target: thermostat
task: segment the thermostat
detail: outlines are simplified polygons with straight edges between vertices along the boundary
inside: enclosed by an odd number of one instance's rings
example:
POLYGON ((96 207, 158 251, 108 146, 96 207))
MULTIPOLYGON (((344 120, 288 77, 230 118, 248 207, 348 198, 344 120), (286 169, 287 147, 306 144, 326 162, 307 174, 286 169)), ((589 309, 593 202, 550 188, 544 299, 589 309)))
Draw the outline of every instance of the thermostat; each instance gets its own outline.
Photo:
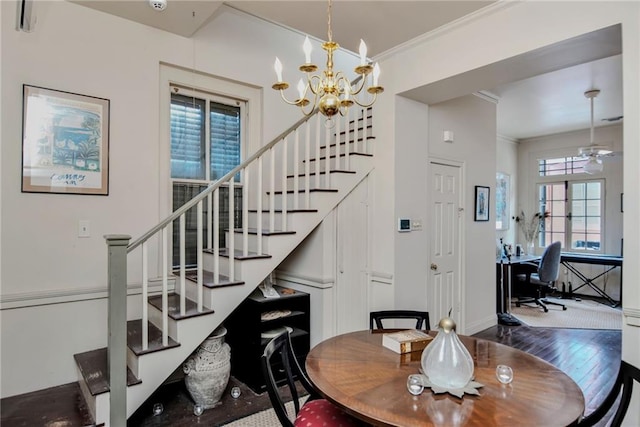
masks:
POLYGON ((398 221, 398 231, 401 232, 407 232, 411 231, 411 219, 399 218, 398 221))

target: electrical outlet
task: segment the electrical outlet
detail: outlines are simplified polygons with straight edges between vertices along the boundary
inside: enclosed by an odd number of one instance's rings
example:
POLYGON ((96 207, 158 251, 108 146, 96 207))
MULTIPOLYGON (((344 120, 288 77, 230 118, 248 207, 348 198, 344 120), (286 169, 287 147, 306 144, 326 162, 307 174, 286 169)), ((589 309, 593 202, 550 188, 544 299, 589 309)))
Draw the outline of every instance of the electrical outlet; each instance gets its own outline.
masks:
POLYGON ((82 238, 86 238, 90 237, 90 221, 88 220, 80 220, 78 224, 78 237, 82 238))

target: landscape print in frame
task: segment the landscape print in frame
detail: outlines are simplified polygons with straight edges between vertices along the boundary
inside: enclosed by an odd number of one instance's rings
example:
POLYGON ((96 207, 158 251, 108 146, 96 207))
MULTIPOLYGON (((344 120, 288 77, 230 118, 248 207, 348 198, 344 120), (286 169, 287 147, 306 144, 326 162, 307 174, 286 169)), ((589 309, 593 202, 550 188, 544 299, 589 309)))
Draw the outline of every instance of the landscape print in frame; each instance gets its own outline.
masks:
POLYGON ((22 192, 101 195, 108 195, 109 143, 109 100, 101 98, 54 90, 24 84, 23 89, 23 133, 22 192))

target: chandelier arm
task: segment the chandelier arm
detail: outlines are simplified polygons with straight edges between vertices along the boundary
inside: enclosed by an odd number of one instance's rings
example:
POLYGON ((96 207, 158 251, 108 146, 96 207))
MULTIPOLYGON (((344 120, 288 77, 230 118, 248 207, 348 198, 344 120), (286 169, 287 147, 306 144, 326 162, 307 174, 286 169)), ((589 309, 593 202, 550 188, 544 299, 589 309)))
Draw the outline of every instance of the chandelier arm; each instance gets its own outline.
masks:
MULTIPOLYGON (((364 88, 366 83, 366 79, 364 78, 362 78, 359 83, 359 86, 356 91, 352 89, 351 92, 352 95, 358 95, 364 88)), ((350 86, 351 88, 351 83, 350 86)))
POLYGON ((299 105, 300 108, 305 117, 308 117, 318 111, 317 107, 316 106, 318 96, 314 91, 314 96, 313 101, 308 105, 311 105, 311 109, 307 113, 305 110, 305 104, 299 105))
POLYGON ((308 86, 312 93, 317 97, 317 96, 320 91, 322 87, 321 80, 320 76, 316 75, 312 75, 311 77, 308 77, 308 86), (313 85, 313 81, 314 79, 318 81, 317 82, 316 86, 313 85))
POLYGON ((375 102, 377 98, 377 93, 375 93, 374 92, 372 101, 369 103, 362 103, 355 97, 351 99, 358 105, 363 108, 368 108, 372 106, 375 102))
POLYGON ((290 105, 297 105, 299 104, 298 101, 290 101, 286 98, 284 94, 284 90, 280 90, 281 97, 285 103, 289 104, 290 105))

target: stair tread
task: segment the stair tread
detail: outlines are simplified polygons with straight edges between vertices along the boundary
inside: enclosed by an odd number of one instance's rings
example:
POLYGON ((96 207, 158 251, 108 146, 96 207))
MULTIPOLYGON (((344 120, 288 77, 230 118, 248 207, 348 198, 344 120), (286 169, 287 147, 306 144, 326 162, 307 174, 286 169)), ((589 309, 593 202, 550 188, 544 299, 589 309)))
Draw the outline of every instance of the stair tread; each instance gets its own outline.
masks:
MULTIPOLYGON (((373 155, 371 154, 356 152, 350 152, 349 155, 354 156, 373 157, 373 155)), ((327 156, 322 156, 321 155, 320 160, 325 160, 327 156)), ((315 158, 314 158, 313 159, 309 159, 311 163, 312 162, 319 160, 315 158)), ((345 157, 345 153, 342 153, 338 156, 342 157, 345 157)), ((330 158, 332 159, 336 157, 335 155, 331 155, 330 158)), ((307 159, 303 160, 303 163, 307 161, 305 160, 307 159)))
MULTIPOLYGON (((316 188, 312 189, 309 189, 309 192, 327 192, 334 193, 339 191, 340 190, 336 189, 316 188)), ((287 190, 287 194, 291 194, 295 193, 295 190, 289 189, 291 190, 287 190)), ((300 189, 299 188, 298 193, 304 193, 307 191, 304 189, 300 189)), ((282 190, 279 190, 274 192, 274 194, 283 194, 282 190)), ((271 194, 270 190, 269 192, 266 192, 266 194, 271 194)))
MULTIPOLYGON (((109 382, 107 366, 107 347, 73 355, 78 367, 84 379, 88 389, 92 396, 104 393, 109 392, 109 382)), ((131 370, 127 367, 127 382, 128 386, 139 384, 143 381, 135 377, 131 370)))
MULTIPOLYGON (((365 139, 376 139, 376 137, 372 135, 368 135, 363 138, 365 139)), ((359 142, 363 140, 362 137, 358 137, 355 141, 355 142, 359 142)), ((354 141, 353 139, 349 138, 349 143, 353 143, 354 141)), ((346 132, 341 130, 340 135, 344 135, 346 132)), ((362 132, 362 128, 358 128, 358 133, 362 132)), ((345 143, 344 141, 340 141, 340 145, 344 145, 345 143)), ((349 133, 353 133, 353 129, 349 129, 349 133)), ((330 147, 331 146, 337 145, 335 143, 333 144, 329 143, 330 147)), ((325 146, 324 145, 319 148, 325 148, 325 146)))
POLYGON ((168 344, 166 347, 162 345, 162 331, 150 322, 148 322, 148 348, 145 350, 142 349, 142 320, 139 319, 127 321, 127 345, 137 356, 180 346, 181 345, 170 337, 168 337, 168 344))
MULTIPOLYGON (((355 171, 345 170, 330 170, 330 174, 337 173, 355 174, 356 172, 355 171)), ((299 172, 298 177, 304 177, 307 175, 304 173, 300 173, 299 172)), ((315 176, 317 172, 311 172, 310 171, 309 176, 315 176)), ((296 175, 290 174, 292 175, 287 175, 287 178, 292 178, 296 175)), ((318 174, 323 175, 327 174, 325 173, 327 172, 322 171, 318 174)))
MULTIPOLYGON (((213 310, 205 308, 200 312, 197 309, 197 303, 187 298, 185 300, 185 313, 183 316, 180 312, 180 295, 175 293, 170 293, 168 296, 168 314, 172 319, 177 320, 211 314, 214 314, 213 310)), ((159 310, 162 311, 162 295, 157 295, 148 298, 148 302, 159 310)), ((193 275, 197 275, 196 271, 193 275)))
MULTIPOLYGON (((319 211, 316 209, 291 209, 287 210, 287 213, 316 213, 319 211)), ((274 213, 281 213, 284 212, 280 209, 276 209, 275 208, 274 213)), ((250 214, 251 213, 257 213, 257 209, 249 209, 250 214)), ((262 212, 265 213, 270 213, 270 209, 263 209, 262 212)))
MULTIPOLYGON (((234 249, 233 254, 234 252, 233 258, 238 259, 254 259, 267 258, 271 258, 271 255, 267 254, 258 255, 256 252, 248 252, 246 256, 242 250, 243 249, 234 249)), ((220 256, 229 257, 229 249, 225 248, 226 249, 220 249, 220 256)), ((237 234, 238 232, 242 233, 242 228, 238 228, 234 230, 237 234)))
MULTIPOLYGON (((214 273, 210 271, 203 270, 203 286, 211 289, 232 286, 243 285, 246 283, 243 281, 237 281, 239 280, 230 281, 228 276, 219 273, 218 284, 214 283, 214 273)), ((186 274, 186 279, 191 281, 197 283, 197 270, 188 270, 184 273, 186 274)), ((202 252, 213 253, 213 249, 206 249, 202 252)))
MULTIPOLYGON (((262 231, 261 229, 261 234, 264 236, 277 235, 287 235, 296 234, 296 232, 295 231, 269 230, 268 231, 268 227, 263 227, 262 231)), ((248 233, 251 234, 257 234, 257 228, 248 228, 248 233)), ((242 233, 244 229, 240 228, 237 228, 233 230, 236 233, 242 233)))

